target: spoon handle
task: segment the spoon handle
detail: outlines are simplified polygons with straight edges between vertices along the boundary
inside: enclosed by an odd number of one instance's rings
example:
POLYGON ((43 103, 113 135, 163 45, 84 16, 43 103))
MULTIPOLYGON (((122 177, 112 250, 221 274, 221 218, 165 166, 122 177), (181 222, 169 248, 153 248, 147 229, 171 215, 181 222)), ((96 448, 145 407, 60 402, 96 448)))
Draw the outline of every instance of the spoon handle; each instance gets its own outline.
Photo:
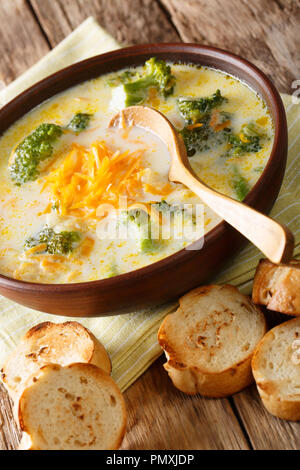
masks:
POLYGON ((181 182, 195 193, 206 204, 227 222, 241 233, 255 245, 270 260, 275 263, 288 262, 292 256, 294 247, 294 238, 290 230, 286 227, 246 205, 213 190, 201 182, 183 165, 177 165, 176 174, 176 181, 181 182))

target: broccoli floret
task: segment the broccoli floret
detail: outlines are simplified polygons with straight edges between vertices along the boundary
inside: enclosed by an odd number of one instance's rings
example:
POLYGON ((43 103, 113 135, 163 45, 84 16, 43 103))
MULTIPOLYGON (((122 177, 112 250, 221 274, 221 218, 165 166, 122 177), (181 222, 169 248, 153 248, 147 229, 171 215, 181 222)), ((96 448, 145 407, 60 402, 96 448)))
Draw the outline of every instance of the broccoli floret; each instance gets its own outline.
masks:
MULTIPOLYGON (((226 140, 226 135, 230 131, 229 127, 217 132, 210 124, 212 116, 212 110, 228 100, 222 96, 219 88, 214 94, 208 97, 196 98, 180 97, 177 101, 179 111, 186 123, 185 127, 179 131, 184 141, 187 151, 189 157, 193 156, 196 152, 202 152, 208 150, 212 147, 224 143, 226 140)), ((229 119, 228 113, 221 112, 218 117, 219 121, 218 123, 221 124, 229 119)))
POLYGON ((161 244, 158 240, 154 240, 150 237, 152 236, 149 236, 145 238, 141 238, 139 244, 139 248, 142 254, 143 253, 151 253, 158 250, 158 249, 161 245, 161 244))
POLYGON ((164 200, 163 200, 159 202, 152 203, 152 205, 158 212, 167 213, 172 211, 173 210, 174 212, 174 208, 164 200))
MULTIPOLYGON (((161 213, 162 217, 162 221, 164 224, 164 218, 167 217, 166 222, 167 220, 169 224, 172 220, 173 225, 173 229, 176 239, 176 232, 179 228, 179 233, 183 228, 183 223, 186 228, 191 224, 195 226, 197 222, 195 214, 186 205, 185 207, 175 203, 171 205, 164 200, 160 202, 155 202, 150 205, 155 208, 155 210, 161 213)), ((171 228, 171 224, 169 227, 171 228)))
POLYGON ((151 207, 154 207, 154 209, 162 214, 162 216, 169 214, 172 216, 175 216, 179 214, 184 212, 184 209, 178 205, 174 204, 172 205, 168 204, 165 200, 161 200, 163 201, 151 203, 151 207))
POLYGON ((169 204, 164 200, 160 201, 162 202, 156 202, 151 204, 155 209, 156 211, 161 212, 163 216, 167 214, 169 214, 173 217, 179 216, 180 215, 185 217, 187 216, 192 218, 193 224, 195 220, 195 219, 193 214, 189 214, 187 210, 179 205, 175 204, 171 205, 169 204))
POLYGON ((120 274, 119 270, 118 269, 117 264, 115 262, 110 265, 109 270, 107 277, 108 278, 114 277, 120 274))
POLYGON ((155 210, 162 213, 163 214, 169 214, 167 213, 174 215, 184 212, 184 207, 183 209, 180 205, 176 204, 171 205, 164 200, 161 200, 163 201, 151 203, 151 206, 155 208, 155 210))
POLYGON ((135 72, 130 70, 126 70, 124 71, 116 74, 112 76, 108 79, 106 83, 109 87, 113 87, 118 86, 121 84, 127 83, 131 81, 134 77, 139 79, 139 75, 135 72))
POLYGON ((254 122, 251 122, 244 126, 242 130, 244 135, 248 137, 253 136, 257 136, 261 138, 263 138, 267 137, 265 133, 261 127, 257 126, 254 122))
POLYGON ((91 114, 83 113, 78 113, 74 115, 67 127, 69 129, 76 133, 79 133, 83 131, 88 127, 90 120, 92 116, 91 114))
POLYGON ((110 104, 111 109, 120 110, 125 108, 131 106, 142 104, 146 97, 144 90, 137 90, 137 91, 128 88, 131 88, 127 85, 121 85, 113 89, 112 98, 110 104))
POLYGON ((223 103, 227 101, 227 99, 221 95, 219 88, 214 94, 208 97, 195 98, 185 97, 179 97, 177 101, 178 108, 181 115, 185 121, 189 124, 194 124, 208 119, 213 108, 215 108, 219 106, 223 103))
POLYGON ((185 127, 179 132, 182 137, 187 151, 187 155, 190 157, 194 155, 197 151, 201 152, 209 149, 209 146, 207 142, 211 132, 208 125, 204 125, 198 128, 190 129, 187 127, 185 127))
POLYGON ((233 172, 232 185, 238 200, 243 201, 246 196, 250 190, 250 189, 249 185, 247 181, 240 173, 240 172, 236 166, 233 167, 233 172))
POLYGON ((185 127, 179 132, 183 139, 185 144, 188 156, 191 157, 197 152, 201 152, 206 151, 213 147, 220 145, 227 142, 228 137, 227 137, 230 132, 230 128, 226 128, 216 133, 209 125, 208 119, 201 127, 189 128, 189 126, 185 127))
POLYGON ((159 60, 154 57, 145 62, 146 70, 146 75, 140 79, 140 87, 143 81, 146 86, 152 86, 156 87, 163 96, 166 97, 172 94, 174 90, 175 82, 175 77, 171 73, 171 67, 163 60, 159 60))
POLYGON ((148 90, 151 87, 155 87, 165 98, 174 92, 175 78, 171 73, 171 67, 163 60, 159 60, 154 57, 146 61, 144 73, 139 75, 132 75, 126 71, 119 75, 119 78, 109 82, 110 86, 118 85, 114 91, 111 106, 120 109, 130 106, 140 104, 146 99, 148 90))
POLYGON ((36 236, 28 238, 25 242, 25 247, 30 248, 42 244, 46 244, 46 247, 44 251, 50 254, 58 254, 65 255, 73 251, 74 245, 80 241, 81 237, 80 232, 70 231, 63 231, 56 233, 53 228, 46 226, 39 232, 36 236))
POLYGON ((38 167, 41 162, 52 156, 53 152, 53 145, 62 134, 62 129, 59 125, 44 123, 39 126, 17 146, 15 151, 14 160, 10 168, 10 176, 17 186, 19 186, 27 182, 35 180, 39 174, 38 167))
POLYGON ((260 137, 256 135, 254 136, 248 136, 243 138, 243 140, 238 136, 229 133, 228 137, 228 141, 230 145, 230 148, 227 153, 227 156, 239 156, 244 155, 248 153, 254 153, 259 151, 262 147, 260 143, 260 137))
POLYGON ((224 156, 241 156, 250 153, 256 153, 262 149, 261 140, 266 139, 267 136, 261 128, 252 122, 251 122, 246 125, 243 125, 238 136, 231 133, 228 134, 228 142, 230 147, 224 156))
POLYGON ((39 126, 16 147, 14 154, 14 159, 12 164, 10 167, 10 176, 18 187, 27 182, 36 180, 39 175, 39 171, 38 167, 40 163, 49 158, 53 155, 53 146, 62 134, 65 129, 69 129, 76 133, 79 133, 86 129, 89 124, 92 115, 85 113, 76 113, 68 125, 69 126, 64 127, 54 124, 44 123, 39 126))
POLYGON ((53 203, 51 207, 51 210, 54 211, 58 212, 59 208, 59 202, 57 201, 53 203))
POLYGON ((123 221, 126 221, 132 224, 134 224, 135 228, 136 239, 139 247, 139 251, 143 253, 150 253, 157 250, 161 245, 161 240, 157 240, 152 238, 151 229, 151 221, 149 215, 145 212, 141 210, 131 210, 123 214, 123 221))

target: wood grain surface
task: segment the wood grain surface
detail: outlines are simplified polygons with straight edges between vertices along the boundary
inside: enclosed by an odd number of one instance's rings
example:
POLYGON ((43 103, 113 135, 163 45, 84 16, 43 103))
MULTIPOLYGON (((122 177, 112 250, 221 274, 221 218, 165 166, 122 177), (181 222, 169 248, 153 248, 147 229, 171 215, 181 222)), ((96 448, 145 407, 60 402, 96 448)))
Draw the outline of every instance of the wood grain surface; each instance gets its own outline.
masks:
POLYGON ((276 85, 281 91, 291 92, 292 81, 300 78, 300 36, 299 32, 300 20, 300 1, 270 0, 251 1, 247 0, 196 0, 161 0, 165 7, 171 13, 171 19, 184 41, 189 42, 198 42, 219 47, 243 56, 254 63, 272 78, 276 85))
MULTIPOLYGON (((298 0, 257 0, 253 2, 239 0, 115 0, 0 0, 0 79, 7 84, 43 56, 73 30, 78 24, 91 14, 119 41, 126 44, 151 42, 192 41, 218 46, 240 54, 254 62, 270 76, 281 91, 291 92, 291 81, 300 78, 300 43, 299 26, 300 5, 298 0)), ((164 361, 161 357, 125 394, 128 412, 128 423, 127 432, 123 445, 125 449, 300 449, 300 424, 285 422, 271 416, 263 407, 254 386, 236 395, 232 399, 210 400, 198 396, 189 397, 174 389, 162 366, 164 361)), ((11 404, 4 389, 0 385, 0 449, 15 449, 20 435, 12 418, 11 404)))
POLYGON ((169 377, 164 371, 162 365, 165 359, 161 358, 125 393, 128 415, 127 433, 124 440, 123 449, 139 449, 161 450, 178 449, 245 449, 250 448, 231 406, 227 399, 222 400, 206 399, 200 396, 189 396, 182 393, 172 386, 169 377))
POLYGON ((13 417, 13 413, 12 408, 13 404, 4 388, 0 382, 0 450, 14 450, 17 448, 21 435, 19 430, 13 417))
POLYGON ((89 16, 93 15, 103 27, 121 43, 125 45, 155 42, 173 42, 180 41, 180 37, 167 19, 165 14, 157 2, 152 0, 114 0, 110 1, 104 0, 31 0, 32 4, 42 26, 48 37, 52 47, 58 43, 85 19, 89 16))
POLYGON ((0 80, 7 84, 35 63, 49 51, 49 46, 30 10, 25 0, 0 0, 0 80))
POLYGON ((299 450, 300 446, 300 423, 290 422, 284 421, 270 415, 264 407, 263 407, 255 386, 253 386, 234 396, 233 399, 237 410, 242 420, 251 443, 254 449, 261 450, 299 450))

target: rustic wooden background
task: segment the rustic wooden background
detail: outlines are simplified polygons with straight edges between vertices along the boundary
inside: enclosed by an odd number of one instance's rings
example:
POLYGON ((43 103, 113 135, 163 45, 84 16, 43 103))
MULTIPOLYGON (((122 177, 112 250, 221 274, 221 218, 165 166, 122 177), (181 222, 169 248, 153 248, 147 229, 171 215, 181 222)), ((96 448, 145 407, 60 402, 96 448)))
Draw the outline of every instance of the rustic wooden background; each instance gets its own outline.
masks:
MULTIPOLYGON (((0 80, 7 84, 36 62, 63 39, 88 16, 92 15, 119 41, 125 44, 178 41, 195 42, 217 46, 242 55, 256 64, 272 78, 280 91, 292 92, 291 82, 300 78, 300 0, 89 0, 0 0, 0 80)), ((163 359, 159 359, 125 394, 129 416, 127 432, 123 445, 123 449, 300 449, 300 424, 282 421, 269 415, 262 406, 254 385, 229 399, 209 400, 199 396, 188 397, 173 388, 162 367, 163 359)), ((0 392, 0 449, 14 449, 17 445, 19 435, 12 418, 11 405, 3 388, 0 392)))

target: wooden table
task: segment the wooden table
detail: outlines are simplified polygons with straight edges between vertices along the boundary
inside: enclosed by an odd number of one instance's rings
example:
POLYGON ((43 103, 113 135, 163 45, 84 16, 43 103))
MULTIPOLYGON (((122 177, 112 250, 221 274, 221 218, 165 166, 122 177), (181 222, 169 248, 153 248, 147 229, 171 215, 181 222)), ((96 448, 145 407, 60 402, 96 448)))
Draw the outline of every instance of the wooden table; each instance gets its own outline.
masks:
MULTIPOLYGON (((256 64, 272 78, 280 91, 292 93, 292 82, 300 77, 300 34, 300 3, 296 0, 179 0, 0 0, 0 80, 7 84, 32 65, 63 39, 89 15, 94 15, 102 26, 108 30, 117 40, 126 44, 176 41, 197 42, 218 46, 242 55, 256 64)), ((173 387, 162 367, 163 359, 159 359, 125 394, 128 411, 128 426, 123 449, 300 449, 300 424, 281 421, 269 415, 262 406, 254 386, 228 399, 216 400, 185 396, 173 387)), ((14 449, 17 444, 18 434, 12 418, 10 403, 4 390, 0 391, 0 449, 14 449)))

